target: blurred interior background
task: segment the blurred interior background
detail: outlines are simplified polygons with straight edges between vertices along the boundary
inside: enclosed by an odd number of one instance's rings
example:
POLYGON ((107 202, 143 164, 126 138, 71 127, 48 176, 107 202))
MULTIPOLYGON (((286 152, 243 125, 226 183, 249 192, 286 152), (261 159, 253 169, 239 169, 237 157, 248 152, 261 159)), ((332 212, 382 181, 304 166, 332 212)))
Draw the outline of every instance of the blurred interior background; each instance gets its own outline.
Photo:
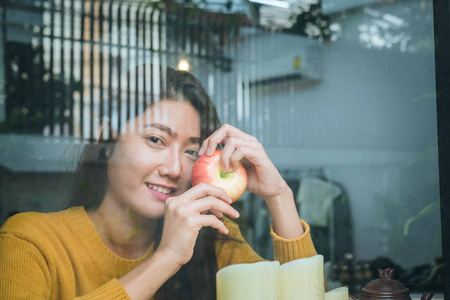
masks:
MULTIPOLYGON (((4 0, 0 7, 0 224, 15 213, 32 210, 45 212, 63 209, 74 170, 73 152, 96 138, 96 129, 101 119, 109 125, 101 138, 108 139, 121 130, 128 119, 142 112, 151 95, 156 95, 159 84, 156 79, 165 66, 177 67, 181 59, 187 61, 190 71, 200 79, 216 103, 222 123, 229 123, 257 137, 294 192, 300 216, 310 224, 317 251, 325 256, 328 288, 347 285, 354 296, 369 281, 375 278, 377 268, 395 268, 395 276, 414 293, 433 291, 439 294, 443 291, 441 226, 440 217, 433 1, 429 0, 185 0, 160 1, 150 0, 4 0)), ((271 221, 263 201, 249 194, 235 204, 242 213, 240 224, 250 244, 264 257, 272 258, 272 247, 268 231, 271 221)))

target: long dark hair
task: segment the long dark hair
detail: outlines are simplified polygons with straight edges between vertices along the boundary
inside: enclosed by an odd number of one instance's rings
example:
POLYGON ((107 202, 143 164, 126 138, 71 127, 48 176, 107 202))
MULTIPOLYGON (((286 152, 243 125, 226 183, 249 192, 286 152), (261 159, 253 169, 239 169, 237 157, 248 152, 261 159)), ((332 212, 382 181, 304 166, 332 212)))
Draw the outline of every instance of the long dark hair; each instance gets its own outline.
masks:
MULTIPOLYGON (((206 299, 216 299, 216 288, 215 275, 217 271, 217 265, 214 247, 214 241, 218 232, 213 228, 203 228, 200 232, 194 250, 194 254, 191 260, 163 285, 155 295, 155 299, 206 299)), ((78 166, 75 178, 75 183, 70 197, 68 206, 82 206, 86 209, 94 209, 99 206, 104 197, 108 183, 106 168, 108 159, 114 149, 114 140, 88 143, 84 148, 78 166)), ((160 99, 166 99, 186 101, 192 105, 199 113, 201 122, 201 137, 202 141, 220 127, 220 121, 213 102, 198 79, 189 72, 175 70, 171 68, 166 68, 165 73, 160 79, 161 91, 160 99)), ((157 221, 155 240, 155 249, 159 244, 162 233, 163 218, 157 221)), ((155 102, 152 98, 150 106, 155 102)))

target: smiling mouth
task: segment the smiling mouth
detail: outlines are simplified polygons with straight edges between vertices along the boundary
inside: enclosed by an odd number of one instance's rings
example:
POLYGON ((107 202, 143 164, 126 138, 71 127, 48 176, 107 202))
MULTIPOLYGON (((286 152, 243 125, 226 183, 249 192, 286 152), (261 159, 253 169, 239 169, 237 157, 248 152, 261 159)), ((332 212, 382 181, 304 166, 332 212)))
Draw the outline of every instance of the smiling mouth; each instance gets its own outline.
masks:
POLYGON ((147 186, 152 189, 158 192, 168 195, 172 192, 172 189, 159 186, 150 184, 148 183, 146 183, 147 186))

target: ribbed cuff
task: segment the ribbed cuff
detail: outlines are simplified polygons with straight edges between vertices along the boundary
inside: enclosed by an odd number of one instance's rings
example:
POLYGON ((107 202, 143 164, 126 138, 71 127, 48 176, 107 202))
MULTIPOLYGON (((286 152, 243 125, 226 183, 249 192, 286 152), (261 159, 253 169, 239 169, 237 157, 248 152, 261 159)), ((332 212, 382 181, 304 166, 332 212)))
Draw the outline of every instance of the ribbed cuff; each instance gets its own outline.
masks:
POLYGON ((273 225, 271 226, 270 231, 273 240, 274 250, 274 260, 278 260, 281 264, 297 259, 311 257, 317 254, 312 239, 311 240, 310 227, 305 221, 301 220, 302 225, 304 230, 304 234, 301 237, 293 239, 286 239, 279 236, 275 233, 273 229, 273 225))
POLYGON ((117 279, 113 279, 108 282, 99 288, 92 292, 79 298, 74 299, 93 300, 97 299, 120 300, 130 300, 130 298, 124 287, 120 283, 117 279))

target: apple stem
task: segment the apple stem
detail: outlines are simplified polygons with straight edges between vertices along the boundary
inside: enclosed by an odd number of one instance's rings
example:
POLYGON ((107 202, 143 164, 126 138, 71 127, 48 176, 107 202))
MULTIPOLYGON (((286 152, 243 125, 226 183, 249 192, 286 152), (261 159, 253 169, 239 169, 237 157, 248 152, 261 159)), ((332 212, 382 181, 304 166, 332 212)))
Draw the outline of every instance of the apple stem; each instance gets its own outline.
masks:
POLYGON ((220 168, 220 177, 223 178, 227 178, 229 174, 231 174, 235 172, 234 170, 231 170, 227 172, 223 172, 222 168, 221 170, 220 168))

